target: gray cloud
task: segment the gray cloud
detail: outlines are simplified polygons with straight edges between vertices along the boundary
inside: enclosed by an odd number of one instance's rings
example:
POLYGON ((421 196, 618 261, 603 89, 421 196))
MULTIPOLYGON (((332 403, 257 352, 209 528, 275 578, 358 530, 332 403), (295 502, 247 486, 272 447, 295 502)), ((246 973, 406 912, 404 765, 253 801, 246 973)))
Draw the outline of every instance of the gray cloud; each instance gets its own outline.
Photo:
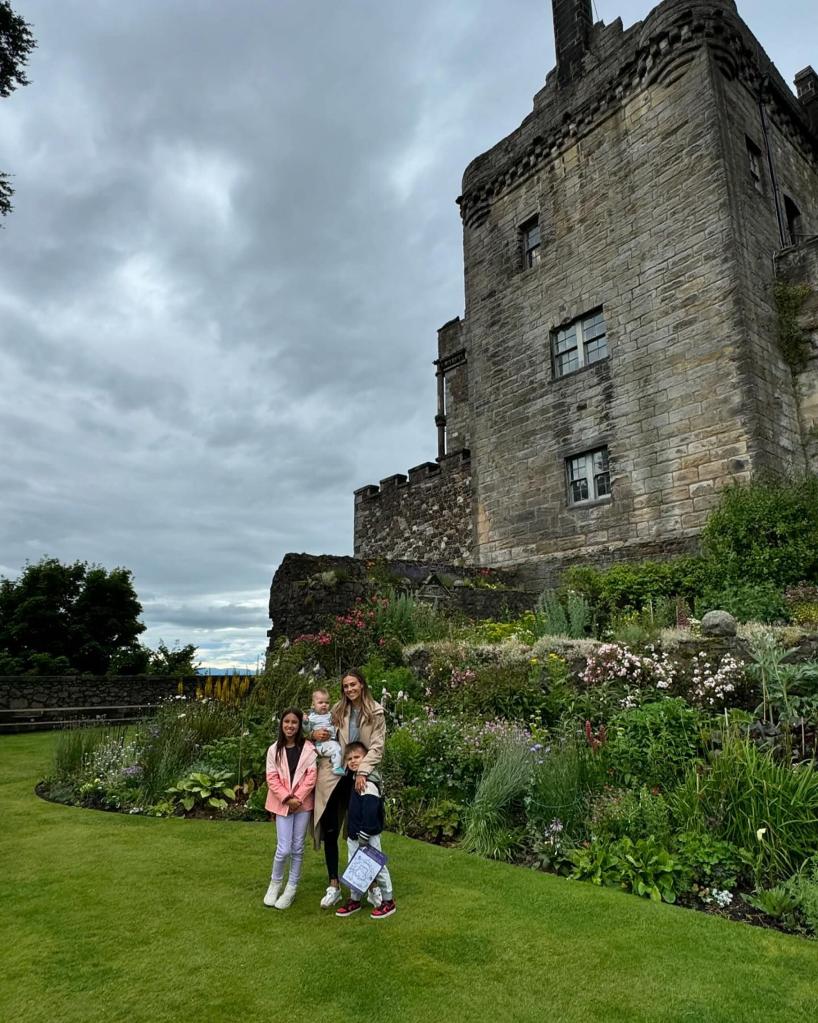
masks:
MULTIPOLYGON (((252 663, 266 642, 266 587, 286 550, 351 552, 353 489, 434 456, 434 331, 462 309, 461 238, 455 199, 464 165, 520 122, 554 60, 548 4, 535 0, 418 0, 412 5, 380 0, 248 0, 240 4, 178 0, 13 0, 40 41, 31 61, 32 85, 0 103, 1 166, 15 174, 16 209, 0 233, 0 468, 5 488, 0 514, 0 571, 9 574, 44 554, 131 567, 145 607, 148 641, 195 642, 208 663, 252 663)), ((793 0, 783 20, 761 0, 738 5, 787 78, 811 61, 814 17, 812 0, 793 0)), ((643 0, 595 0, 600 18, 633 22, 650 9, 643 0)))

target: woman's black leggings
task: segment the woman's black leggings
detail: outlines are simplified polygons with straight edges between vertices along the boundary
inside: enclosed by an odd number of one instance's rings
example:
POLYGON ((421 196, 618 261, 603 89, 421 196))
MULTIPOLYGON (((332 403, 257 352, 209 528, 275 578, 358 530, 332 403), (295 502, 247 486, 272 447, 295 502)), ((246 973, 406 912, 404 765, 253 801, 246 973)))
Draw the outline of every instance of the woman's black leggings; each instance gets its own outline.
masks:
POLYGON ((330 796, 320 820, 325 859, 329 880, 339 880, 339 857, 338 844, 341 818, 348 804, 351 790, 352 780, 351 775, 345 775, 339 779, 330 796))

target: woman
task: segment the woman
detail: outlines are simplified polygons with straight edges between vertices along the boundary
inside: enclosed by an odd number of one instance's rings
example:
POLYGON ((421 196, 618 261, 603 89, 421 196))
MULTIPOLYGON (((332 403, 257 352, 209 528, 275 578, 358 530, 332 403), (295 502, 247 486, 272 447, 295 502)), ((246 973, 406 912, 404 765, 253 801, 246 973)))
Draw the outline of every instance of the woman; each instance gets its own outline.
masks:
MULTIPOLYGON (((342 697, 332 710, 333 723, 338 730, 338 740, 343 748, 351 741, 360 741, 369 749, 358 769, 355 783, 358 793, 365 791, 368 774, 382 761, 385 740, 385 723, 384 710, 372 697, 363 675, 357 669, 346 673, 342 680, 342 697)), ((319 848, 323 841, 329 884, 321 901, 322 908, 329 908, 341 900, 339 876, 338 838, 347 810, 352 782, 351 776, 334 776, 330 760, 322 757, 318 761, 318 777, 315 791, 314 832, 315 847, 319 848)), ((313 741, 325 741, 331 737, 324 728, 313 733, 313 741)))
POLYGON ((270 883, 263 900, 264 904, 282 910, 292 905, 299 883, 305 840, 314 803, 314 789, 316 781, 316 752, 313 744, 304 738, 302 712, 297 708, 286 708, 281 715, 277 742, 267 749, 266 776, 268 787, 266 809, 275 816, 277 843, 270 883), (284 888, 284 872, 289 859, 289 877, 284 888))

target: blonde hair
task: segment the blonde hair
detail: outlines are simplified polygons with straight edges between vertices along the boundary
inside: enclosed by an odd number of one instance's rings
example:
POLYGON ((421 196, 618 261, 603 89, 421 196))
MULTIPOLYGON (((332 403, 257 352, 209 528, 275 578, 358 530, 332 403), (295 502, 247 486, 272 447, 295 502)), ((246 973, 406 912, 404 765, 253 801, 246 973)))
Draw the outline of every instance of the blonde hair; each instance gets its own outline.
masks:
MULTIPOLYGON (((359 724, 371 725, 376 712, 379 706, 372 696, 365 679, 359 670, 351 670, 343 673, 342 680, 348 677, 354 677, 361 685, 360 709, 359 724)), ((332 708, 332 720, 335 727, 340 727, 347 714, 351 715, 354 703, 345 695, 342 684, 342 691, 340 699, 332 708)))

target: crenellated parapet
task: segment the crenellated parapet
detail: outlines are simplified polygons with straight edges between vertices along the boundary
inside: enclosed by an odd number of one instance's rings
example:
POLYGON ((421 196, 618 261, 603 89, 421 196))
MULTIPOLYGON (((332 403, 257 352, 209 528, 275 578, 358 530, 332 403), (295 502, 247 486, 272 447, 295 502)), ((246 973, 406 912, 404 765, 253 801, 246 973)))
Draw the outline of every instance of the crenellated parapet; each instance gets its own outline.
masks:
POLYGON ((409 469, 407 474, 395 474, 381 480, 379 485, 364 486, 355 491, 354 551, 356 557, 369 558, 377 557, 422 560, 437 558, 460 564, 470 564, 472 559, 471 460, 467 449, 445 456, 437 462, 426 462, 409 469))
POLYGON ((470 164, 464 174, 459 204, 466 229, 483 224, 494 200, 522 183, 613 116, 633 94, 655 85, 670 86, 689 71, 700 51, 706 47, 726 79, 740 81, 769 108, 769 113, 792 142, 818 167, 818 142, 804 106, 798 103, 775 67, 738 14, 734 0, 665 0, 641 22, 624 31, 621 20, 595 25, 583 63, 583 73, 569 82, 560 81, 556 69, 548 75, 545 87, 534 97, 534 109, 519 128, 470 164))

